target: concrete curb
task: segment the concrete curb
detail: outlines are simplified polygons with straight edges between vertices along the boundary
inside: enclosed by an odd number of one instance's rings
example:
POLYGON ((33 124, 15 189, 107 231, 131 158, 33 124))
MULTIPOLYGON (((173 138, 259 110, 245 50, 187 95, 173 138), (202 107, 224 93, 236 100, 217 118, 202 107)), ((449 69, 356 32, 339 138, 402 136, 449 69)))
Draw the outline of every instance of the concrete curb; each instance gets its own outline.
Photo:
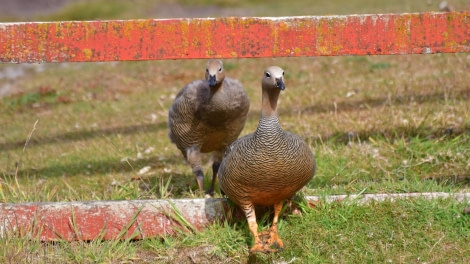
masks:
MULTIPOLYGON (((216 199, 183 199, 149 200, 111 201, 63 202, 23 203, 6 203, 0 204, 0 237, 10 236, 25 237, 47 241, 65 240, 70 241, 76 240, 113 239, 140 239, 173 234, 177 232, 184 232, 198 230, 216 221, 226 219, 228 215, 243 218, 239 210, 230 210, 226 199, 220 198, 216 199)), ((470 201, 470 193, 457 193, 457 194, 438 192, 436 193, 367 194, 359 195, 308 196, 304 197, 311 205, 323 201, 328 203, 337 202, 348 202, 364 204, 373 201, 381 202, 388 200, 393 201, 398 199, 417 198, 431 199, 444 198, 450 198, 459 201, 470 201)))

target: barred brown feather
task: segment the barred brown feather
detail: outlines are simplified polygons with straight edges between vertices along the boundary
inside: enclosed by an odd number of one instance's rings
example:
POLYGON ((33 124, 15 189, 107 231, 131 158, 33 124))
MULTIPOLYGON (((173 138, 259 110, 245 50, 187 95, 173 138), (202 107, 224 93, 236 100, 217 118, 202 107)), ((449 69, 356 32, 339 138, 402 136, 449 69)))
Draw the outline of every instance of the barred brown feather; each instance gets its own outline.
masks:
POLYGON ((181 152, 191 166, 201 191, 203 190, 202 183, 203 177, 200 153, 207 153, 214 152, 213 179, 211 186, 208 191, 209 195, 213 192, 216 176, 220 162, 227 147, 238 137, 244 126, 249 108, 249 100, 241 84, 236 80, 225 77, 222 61, 218 60, 209 60, 206 67, 206 79, 194 81, 185 86, 177 95, 169 111, 169 137, 181 152))
MULTIPOLYGON (((277 102, 280 91, 284 89, 283 70, 273 65, 266 70, 262 80, 262 108, 260 121, 255 132, 238 139, 229 147, 219 169, 218 175, 221 189, 228 197, 243 209, 250 225, 250 230, 255 238, 255 246, 252 247, 251 251, 268 251, 259 240, 254 209, 254 205, 269 206, 275 205, 275 221, 273 221, 272 236, 278 237, 276 227, 277 217, 283 201, 291 197, 311 180, 315 172, 316 166, 314 154, 306 143, 297 135, 282 130, 277 115, 277 102)), ((282 246, 281 239, 275 241, 282 246)))

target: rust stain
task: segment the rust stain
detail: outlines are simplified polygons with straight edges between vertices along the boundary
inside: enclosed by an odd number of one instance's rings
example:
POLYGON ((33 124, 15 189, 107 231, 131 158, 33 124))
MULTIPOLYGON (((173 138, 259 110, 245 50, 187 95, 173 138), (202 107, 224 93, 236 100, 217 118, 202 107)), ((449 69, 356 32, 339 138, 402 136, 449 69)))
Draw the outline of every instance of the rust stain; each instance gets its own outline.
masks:
POLYGON ((87 49, 83 49, 82 51, 84 54, 86 59, 90 59, 91 58, 93 54, 92 50, 85 48, 87 49))
POLYGON ((470 10, 461 12, 397 14, 330 16, 276 17, 234 17, 218 18, 121 20, 109 21, 74 21, 22 23, 0 23, 0 62, 81 62, 212 58, 240 58, 339 55, 392 54, 441 53, 470 52, 470 10))

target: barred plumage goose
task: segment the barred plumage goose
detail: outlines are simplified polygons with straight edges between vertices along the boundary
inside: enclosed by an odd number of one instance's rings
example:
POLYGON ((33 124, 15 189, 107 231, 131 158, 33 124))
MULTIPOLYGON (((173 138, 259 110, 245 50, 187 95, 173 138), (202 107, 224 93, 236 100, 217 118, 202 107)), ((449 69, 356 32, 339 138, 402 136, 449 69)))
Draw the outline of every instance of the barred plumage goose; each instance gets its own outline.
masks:
POLYGON ((197 80, 186 85, 177 95, 169 111, 169 138, 176 145, 190 165, 195 176, 199 189, 203 192, 203 174, 201 162, 201 153, 207 153, 214 152, 213 159, 213 180, 206 194, 213 195, 217 171, 226 149, 240 134, 244 126, 249 108, 249 100, 241 84, 236 80, 225 77, 222 60, 208 60, 206 67, 205 80, 197 80))
POLYGON ((219 169, 218 174, 221 190, 245 212, 250 231, 254 238, 254 244, 249 251, 254 252, 270 252, 282 249, 284 245, 277 232, 278 217, 284 201, 291 197, 311 180, 315 172, 316 166, 314 155, 306 143, 297 135, 283 131, 278 120, 277 109, 278 98, 280 91, 285 89, 284 80, 284 72, 280 67, 272 66, 265 70, 262 80, 262 102, 261 117, 256 131, 233 142, 228 149, 219 169), (264 206, 274 206, 274 216, 272 227, 266 232, 258 234, 255 210, 255 205, 264 206), (267 241, 262 241, 261 237, 269 235, 267 241))

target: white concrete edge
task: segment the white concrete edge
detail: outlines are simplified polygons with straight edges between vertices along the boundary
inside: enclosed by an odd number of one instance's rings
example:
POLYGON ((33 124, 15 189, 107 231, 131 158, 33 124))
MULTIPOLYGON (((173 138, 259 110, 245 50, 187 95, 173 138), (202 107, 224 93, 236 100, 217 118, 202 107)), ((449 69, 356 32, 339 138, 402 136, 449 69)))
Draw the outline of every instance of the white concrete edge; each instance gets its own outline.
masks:
POLYGON ((374 201, 380 202, 385 201, 394 201, 398 199, 420 198, 427 199, 450 198, 460 202, 470 202, 470 193, 457 193, 435 192, 424 192, 422 193, 388 193, 366 194, 337 195, 321 196, 305 196, 305 199, 310 202, 314 202, 325 201, 330 203, 333 202, 343 201, 352 202, 356 202, 362 204, 374 201))

